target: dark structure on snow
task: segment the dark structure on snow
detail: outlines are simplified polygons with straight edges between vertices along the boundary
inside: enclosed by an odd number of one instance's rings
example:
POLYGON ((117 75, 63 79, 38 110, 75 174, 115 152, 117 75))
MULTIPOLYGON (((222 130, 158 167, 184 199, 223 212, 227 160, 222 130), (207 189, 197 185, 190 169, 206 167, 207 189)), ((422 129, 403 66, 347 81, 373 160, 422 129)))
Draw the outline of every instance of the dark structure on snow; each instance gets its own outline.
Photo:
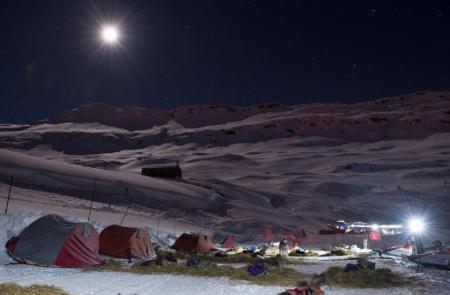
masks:
POLYGON ((161 164, 153 165, 143 168, 142 169, 141 174, 147 176, 151 177, 166 178, 170 178, 174 179, 178 178, 182 179, 182 173, 181 166, 180 168, 178 161, 175 165, 173 164, 161 164))

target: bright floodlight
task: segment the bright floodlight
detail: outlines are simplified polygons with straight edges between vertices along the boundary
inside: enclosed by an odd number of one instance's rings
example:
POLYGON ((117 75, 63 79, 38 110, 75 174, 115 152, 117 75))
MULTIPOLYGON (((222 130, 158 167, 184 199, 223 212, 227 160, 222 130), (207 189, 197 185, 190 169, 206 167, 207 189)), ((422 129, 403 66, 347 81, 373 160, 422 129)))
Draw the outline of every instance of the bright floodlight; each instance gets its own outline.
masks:
POLYGON ((101 35, 102 35, 102 39, 107 43, 108 43, 112 44, 117 42, 119 37, 118 31, 116 27, 114 26, 106 26, 104 27, 103 27, 101 35))
POLYGON ((425 226, 422 220, 417 218, 414 218, 409 221, 409 228, 412 233, 414 233, 419 234, 423 232, 425 228, 425 226))

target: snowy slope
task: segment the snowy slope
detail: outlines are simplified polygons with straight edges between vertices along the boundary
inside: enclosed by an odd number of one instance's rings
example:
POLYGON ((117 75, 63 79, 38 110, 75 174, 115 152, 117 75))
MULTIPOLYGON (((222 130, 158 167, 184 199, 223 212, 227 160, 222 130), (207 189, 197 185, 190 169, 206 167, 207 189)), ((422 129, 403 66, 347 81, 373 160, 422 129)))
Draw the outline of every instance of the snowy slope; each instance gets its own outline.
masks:
POLYGON ((98 200, 126 203, 125 186, 130 187, 129 195, 136 195, 136 203, 150 209, 168 211, 168 215, 191 216, 191 221, 208 224, 214 230, 232 231, 245 235, 260 236, 264 225, 275 226, 278 232, 321 227, 337 219, 360 220, 370 222, 403 222, 414 210, 424 210, 439 223, 446 223, 450 218, 450 93, 429 91, 353 104, 319 104, 285 107, 276 104, 251 107, 196 106, 178 108, 167 114, 162 111, 153 117, 145 114, 146 109, 134 107, 115 108, 102 105, 91 105, 63 113, 51 123, 27 126, 0 125, 0 148, 9 149, 0 151, 0 178, 5 184, 13 173, 22 187, 89 199, 94 177, 99 179, 98 200), (139 176, 140 168, 150 164, 173 162, 179 160, 186 180, 182 182, 157 180, 139 176), (136 122, 148 129, 131 128, 128 121, 136 116, 136 122))
POLYGON ((9 174, 15 176, 16 184, 69 194, 84 198, 90 198, 94 179, 97 179, 96 192, 96 200, 105 200, 115 203, 128 201, 127 194, 134 196, 134 203, 149 206, 155 204, 165 206, 182 207, 187 210, 206 209, 215 212, 221 213, 224 207, 224 202, 218 194, 203 188, 182 183, 153 178, 122 172, 109 171, 52 161, 5 150, 0 150, 0 176, 7 178, 9 174))
POLYGON ((272 212, 273 207, 266 196, 250 192, 250 196, 245 196, 245 189, 234 188, 234 194, 227 194, 219 193, 205 185, 180 181, 173 181, 151 178, 134 173, 86 167, 41 158, 4 150, 0 150, 0 179, 6 183, 10 177, 14 175, 14 184, 21 187, 59 194, 58 198, 65 196, 77 197, 88 201, 91 197, 93 186, 96 178, 95 201, 107 204, 115 204, 126 206, 132 200, 133 205, 151 209, 154 211, 161 210, 165 215, 184 219, 188 222, 196 222, 198 226, 211 223, 211 217, 215 220, 222 219, 228 220, 233 212, 252 212, 259 220, 269 213, 273 214, 274 221, 281 220, 281 222, 293 225, 298 221, 294 217, 283 220, 283 212, 278 213, 272 212), (236 195, 237 191, 241 194, 242 198, 236 195))
POLYGON ((172 119, 184 126, 190 128, 199 127, 207 125, 214 125, 223 124, 228 122, 239 121, 257 114, 284 111, 290 109, 277 103, 260 104, 255 106, 245 107, 236 107, 215 105, 207 106, 182 106, 178 107, 173 110, 163 109, 153 109, 131 106, 125 106, 115 107, 100 103, 93 103, 81 107, 66 111, 49 120, 53 123, 57 123, 75 122, 79 123, 98 122, 106 125, 133 130, 145 129, 166 124, 172 119))
POLYGON ((73 110, 68 110, 58 115, 50 121, 57 123, 74 122, 79 123, 92 122, 93 117, 99 123, 111 126, 115 126, 132 130, 139 129, 145 129, 157 125, 161 125, 169 122, 171 110, 153 109, 131 106, 112 107, 103 103, 93 103, 73 110))

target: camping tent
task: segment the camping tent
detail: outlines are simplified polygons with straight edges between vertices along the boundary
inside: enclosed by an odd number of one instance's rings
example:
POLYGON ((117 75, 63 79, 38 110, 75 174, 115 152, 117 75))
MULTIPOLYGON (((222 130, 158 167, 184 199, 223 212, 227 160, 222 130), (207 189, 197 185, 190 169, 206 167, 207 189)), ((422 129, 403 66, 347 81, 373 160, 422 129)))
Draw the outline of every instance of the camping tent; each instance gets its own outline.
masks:
POLYGON ((116 225, 112 225, 107 227, 101 232, 99 237, 100 245, 99 253, 109 256, 119 258, 128 258, 143 259, 152 258, 155 254, 148 232, 140 228, 126 227, 116 225))
POLYGON ((171 248, 177 250, 177 251, 190 252, 204 253, 209 251, 213 248, 213 243, 211 239, 205 235, 201 234, 193 234, 183 233, 174 243, 171 248))
POLYGON ((103 264, 104 260, 98 255, 98 247, 99 245, 98 234, 94 227, 88 223, 72 223, 57 215, 46 215, 36 220, 23 230, 20 235, 9 240, 6 246, 8 254, 18 262, 49 266, 56 266, 70 268, 77 268, 88 267, 103 264))
POLYGON ((235 236, 232 234, 228 234, 230 235, 227 235, 225 239, 224 239, 222 243, 223 247, 228 249, 235 248, 235 236))

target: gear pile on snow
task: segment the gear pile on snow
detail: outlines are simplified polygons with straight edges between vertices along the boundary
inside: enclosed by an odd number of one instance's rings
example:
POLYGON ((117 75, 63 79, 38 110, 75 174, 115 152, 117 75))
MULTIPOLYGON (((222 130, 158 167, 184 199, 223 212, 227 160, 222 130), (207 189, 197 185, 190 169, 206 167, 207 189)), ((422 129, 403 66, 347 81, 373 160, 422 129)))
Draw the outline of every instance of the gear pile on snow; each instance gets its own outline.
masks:
POLYGON ((280 295, 323 295, 325 294, 322 289, 318 288, 299 287, 298 287, 294 289, 289 289, 279 294, 280 295))

